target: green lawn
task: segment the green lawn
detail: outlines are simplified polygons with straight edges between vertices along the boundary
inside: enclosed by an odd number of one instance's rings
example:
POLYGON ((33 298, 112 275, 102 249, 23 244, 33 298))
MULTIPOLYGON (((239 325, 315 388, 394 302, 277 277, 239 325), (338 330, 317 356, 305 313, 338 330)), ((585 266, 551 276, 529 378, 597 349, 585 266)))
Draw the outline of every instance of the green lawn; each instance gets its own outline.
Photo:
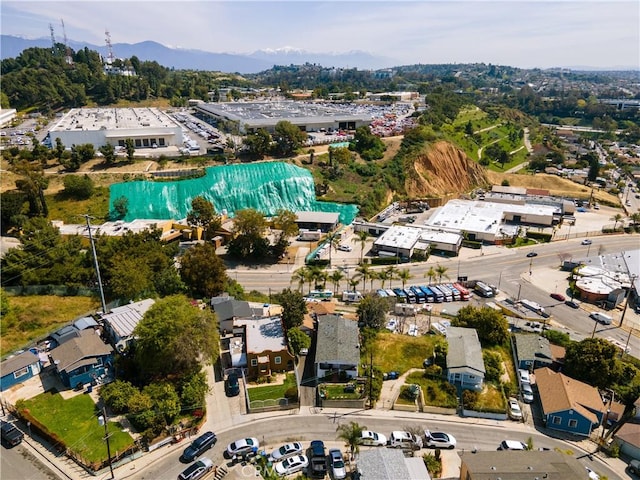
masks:
POLYGON ((351 393, 346 393, 344 390, 346 384, 324 384, 320 387, 326 392, 326 398, 330 400, 343 399, 359 399, 364 397, 364 393, 358 393, 358 389, 363 387, 356 387, 355 392, 351 393))
MULTIPOLYGON (((412 368, 421 368, 425 358, 433 355, 433 348, 438 339, 434 336, 421 336, 415 337, 384 332, 380 332, 376 338, 374 350, 374 365, 379 368, 384 372, 391 371, 397 371, 401 374, 412 368)), ((370 359, 362 357, 361 362, 368 364, 370 359)))
POLYGON ((478 411, 491 412, 497 412, 502 413, 506 412, 506 400, 501 390, 491 384, 485 384, 485 385, 482 391, 478 393, 475 401, 473 405, 465 405, 465 408, 471 408, 478 411))
MULTIPOLYGON (((64 400, 60 394, 46 392, 31 399, 19 402, 18 409, 28 409, 31 415, 47 428, 50 432, 54 433, 62 440, 66 447, 90 463, 100 463, 107 460, 107 452, 104 440, 104 427, 99 425, 98 420, 99 414, 91 397, 83 394, 64 400)), ((130 434, 122 431, 118 423, 108 422, 110 448, 112 453, 121 452, 133 445, 134 441, 130 434)))
POLYGON ((288 373, 283 384, 269 384, 262 386, 248 388, 249 398, 250 402, 257 401, 262 401, 272 399, 285 398, 284 392, 291 387, 296 387, 295 374, 288 373))

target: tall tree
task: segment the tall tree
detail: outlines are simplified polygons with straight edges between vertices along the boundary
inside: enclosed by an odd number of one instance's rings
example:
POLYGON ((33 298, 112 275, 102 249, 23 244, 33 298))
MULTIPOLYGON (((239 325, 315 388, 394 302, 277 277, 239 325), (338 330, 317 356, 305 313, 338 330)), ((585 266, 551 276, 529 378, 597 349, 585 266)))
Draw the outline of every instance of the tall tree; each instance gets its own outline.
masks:
POLYGON ((308 349, 311 344, 311 338, 298 327, 293 327, 287 330, 287 336, 289 347, 294 355, 298 355, 301 349, 308 349))
POLYGON ((220 228, 221 224, 221 220, 220 216, 216 214, 213 203, 202 196, 197 196, 191 200, 191 210, 187 215, 187 222, 189 225, 199 227, 203 229, 203 240, 206 240, 208 236, 212 237, 216 230, 220 228))
POLYGON ((459 310, 455 323, 458 326, 477 329, 478 337, 483 346, 501 345, 505 345, 509 337, 509 328, 507 320, 502 313, 487 307, 479 308, 471 306, 465 306, 459 310))
POLYGON ((260 128, 253 133, 248 134, 244 140, 243 143, 251 154, 257 158, 261 159, 270 152, 272 139, 270 134, 264 129, 260 128))
POLYGON ((17 189, 24 193, 29 203, 29 216, 48 216, 48 210, 44 195, 44 191, 48 186, 48 179, 44 176, 44 172, 41 166, 37 164, 32 164, 24 159, 13 164, 11 170, 20 177, 15 182, 17 189))
POLYGON ((443 277, 447 279, 449 279, 448 275, 445 273, 448 271, 448 267, 443 266, 439 264, 438 263, 435 270, 438 276, 438 281, 441 282, 443 277))
POLYGON ((360 242, 361 250, 360 259, 360 263, 362 263, 363 259, 364 248, 365 248, 367 240, 369 237, 369 233, 365 231, 357 231, 352 239, 352 242, 360 242))
POLYGON ((344 440, 346 445, 350 451, 350 459, 352 460, 355 454, 359 453, 359 447, 362 440, 362 432, 368 427, 359 425, 357 422, 352 421, 346 424, 342 424, 337 427, 338 439, 344 440))
POLYGON ((284 327, 288 330, 294 327, 300 326, 304 320, 304 316, 307 311, 307 306, 303 296, 299 291, 288 289, 284 289, 283 291, 274 295, 275 300, 282 308, 282 320, 284 327))
POLYGON ((184 282, 195 296, 213 297, 218 295, 225 291, 227 286, 227 278, 225 265, 216 254, 215 247, 209 243, 204 244, 199 244, 187 250, 180 259, 180 276, 184 282))
POLYGON ((358 305, 357 312, 359 323, 364 326, 378 330, 384 325, 386 312, 388 311, 388 305, 384 298, 382 298, 376 295, 367 294, 362 299, 358 305))
POLYGON ((342 271, 338 270, 334 270, 329 276, 329 278, 333 284, 334 288, 334 294, 337 294, 338 288, 340 283, 345 277, 344 273, 342 271))
POLYGON ((589 384, 602 388, 609 388, 616 379, 616 370, 618 369, 617 348, 611 343, 606 340, 598 338, 588 338, 578 342, 573 342, 566 348, 565 365, 562 372, 571 377, 589 384))
POLYGON ((398 278, 401 280, 402 284, 402 289, 404 289, 407 282, 413 277, 410 270, 407 268, 403 269, 401 269, 398 273, 398 278))
POLYGON ((299 148, 300 148, 307 138, 305 133, 300 128, 288 121, 282 120, 275 125, 273 138, 276 143, 277 154, 287 157, 291 155, 299 148))
POLYGON ((201 310, 195 306, 184 296, 175 295, 158 300, 147 312, 135 328, 136 345, 134 359, 140 378, 162 380, 190 377, 201 369, 201 362, 209 364, 213 359, 218 357, 218 324, 214 314, 207 310, 201 310))

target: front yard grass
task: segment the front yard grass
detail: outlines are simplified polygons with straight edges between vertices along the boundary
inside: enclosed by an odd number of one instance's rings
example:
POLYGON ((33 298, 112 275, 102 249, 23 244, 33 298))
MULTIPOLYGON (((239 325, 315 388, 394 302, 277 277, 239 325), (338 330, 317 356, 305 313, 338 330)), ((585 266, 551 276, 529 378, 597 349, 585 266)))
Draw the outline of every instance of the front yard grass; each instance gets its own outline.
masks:
MULTIPOLYGON (((438 340, 435 336, 421 336, 415 337, 384 332, 380 332, 376 337, 374 349, 374 365, 379 368, 384 372, 391 371, 397 371, 402 374, 412 368, 421 368, 425 358, 433 355, 434 346, 438 340)), ((369 360, 366 355, 361 359, 362 363, 368 364, 369 360)))
POLYGON ((297 386, 295 376, 294 374, 288 373, 283 384, 269 384, 257 387, 251 387, 247 389, 248 391, 250 402, 256 401, 273 400, 285 398, 285 393, 289 388, 297 386))
POLYGON ((423 391, 425 404, 427 405, 445 408, 456 408, 458 404, 456 389, 448 382, 442 378, 426 378, 423 371, 410 373, 407 377, 406 383, 410 384, 414 383, 420 385, 423 391))
MULTIPOLYGON (((99 425, 98 420, 99 413, 94 402, 90 396, 81 394, 66 400, 58 393, 45 392, 28 400, 18 401, 17 408, 22 411, 26 409, 30 415, 62 440, 65 446, 89 463, 100 463, 108 459, 104 439, 104 426, 99 425)), ((120 424, 113 422, 108 422, 108 426, 110 447, 112 452, 122 452, 133 445, 134 441, 130 434, 121 430, 120 424)))
POLYGON ((362 391, 363 386, 356 386, 354 392, 345 392, 345 386, 348 384, 324 384, 319 387, 325 394, 326 400, 359 399, 364 397, 364 391, 362 391))
POLYGON ((482 412, 502 413, 506 413, 506 400, 500 388, 490 384, 485 384, 482 391, 478 392, 472 392, 473 401, 470 405, 467 399, 464 403, 464 408, 482 412))

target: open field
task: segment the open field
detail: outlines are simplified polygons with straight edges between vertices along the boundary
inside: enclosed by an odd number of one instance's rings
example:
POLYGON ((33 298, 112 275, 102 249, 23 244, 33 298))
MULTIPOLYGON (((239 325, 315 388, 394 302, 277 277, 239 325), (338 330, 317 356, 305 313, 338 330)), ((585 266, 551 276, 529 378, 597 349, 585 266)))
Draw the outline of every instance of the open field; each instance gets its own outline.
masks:
MULTIPOLYGON (((425 358, 433 355, 433 348, 438 338, 431 336, 423 336, 413 337, 413 336, 381 332, 378 335, 375 341, 374 354, 374 365, 385 372, 390 371, 397 371, 402 374, 412 368, 421 368, 425 358)), ((363 363, 368 363, 367 359, 363 359, 363 363)))
POLYGON ((99 308, 99 300, 89 297, 62 297, 49 295, 43 296, 8 296, 9 312, 4 315, 0 324, 0 351, 3 356, 40 339, 76 318, 95 311, 99 308))

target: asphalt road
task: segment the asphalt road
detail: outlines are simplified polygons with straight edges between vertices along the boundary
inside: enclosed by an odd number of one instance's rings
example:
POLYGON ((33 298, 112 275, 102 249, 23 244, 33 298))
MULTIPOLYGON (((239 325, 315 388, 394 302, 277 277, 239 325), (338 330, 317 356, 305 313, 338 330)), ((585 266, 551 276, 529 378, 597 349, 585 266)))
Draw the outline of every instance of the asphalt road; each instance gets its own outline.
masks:
MULTIPOLYGON (((563 255, 571 257, 585 257, 593 254, 603 246, 603 252, 618 252, 638 248, 638 236, 621 235, 605 237, 594 237, 592 246, 582 246, 580 238, 516 249, 497 247, 487 248, 485 256, 475 251, 470 258, 468 252, 458 258, 443 258, 432 256, 428 262, 419 264, 402 264, 400 268, 409 268, 413 277, 407 284, 426 284, 425 273, 437 264, 448 267, 447 275, 453 279, 459 276, 466 276, 470 279, 480 279, 498 287, 504 295, 514 298, 528 299, 540 303, 551 315, 553 324, 566 330, 575 339, 579 340, 591 335, 594 328, 594 321, 588 317, 589 312, 584 309, 575 310, 550 298, 549 294, 555 291, 562 292, 566 288, 568 273, 559 271, 560 260, 563 255), (530 259, 525 255, 532 250, 539 254, 530 259)), ((266 269, 229 269, 228 274, 239 281, 246 291, 257 290, 266 293, 276 293, 285 288, 298 287, 290 283, 291 273, 297 266, 277 265, 266 269)), ((615 320, 613 325, 605 326, 596 325, 596 336, 615 339, 626 345, 627 339, 632 352, 640 352, 640 338, 629 334, 629 330, 619 329, 615 320)), ((349 265, 349 272, 352 276, 356 265, 349 265)), ((397 279, 392 286, 402 286, 397 279)), ((625 317, 634 315, 629 309, 625 317)), ((373 288, 378 288, 380 282, 376 281, 373 288)), ((620 315, 616 312, 613 317, 618 320, 620 315)), ((635 330, 636 335, 640 333, 637 324, 635 330)), ((340 287, 346 289, 346 281, 340 287)), ((589 304, 583 308, 593 308, 589 304)), ((342 265, 338 259, 335 264, 342 265)), ((355 250, 359 253, 359 245, 355 250)))
MULTIPOLYGON (((474 425, 472 429, 468 423, 457 423, 453 417, 450 421, 418 420, 409 413, 404 417, 384 418, 376 417, 376 410, 360 415, 356 414, 336 417, 329 411, 307 416, 295 415, 267 419, 240 426, 230 431, 218 432, 218 444, 204 455, 212 459, 215 465, 226 462, 222 455, 227 444, 237 439, 248 436, 257 438, 262 446, 269 445, 268 451, 280 444, 295 440, 301 441, 306 448, 309 441, 317 438, 331 443, 337 440, 336 429, 339 424, 354 421, 372 430, 388 435, 392 431, 407 427, 445 431, 454 435, 458 443, 458 450, 470 451, 474 449, 484 451, 495 450, 501 441, 505 439, 525 441, 531 436, 535 448, 544 447, 553 449, 557 447, 565 451, 571 449, 565 442, 551 438, 531 430, 523 428, 512 422, 498 422, 497 426, 474 425)), ((165 456, 159 461, 146 467, 143 471, 130 477, 135 480, 155 480, 161 478, 174 478, 186 467, 178 461, 181 450, 165 456)), ((591 468, 606 475, 610 478, 617 478, 616 474, 608 469, 606 465, 583 457, 584 452, 574 449, 574 455, 591 468)), ((433 450, 423 449, 425 453, 433 450)))
POLYGON ((9 449, 1 445, 1 478, 4 480, 57 480, 61 478, 53 473, 22 444, 9 449))

